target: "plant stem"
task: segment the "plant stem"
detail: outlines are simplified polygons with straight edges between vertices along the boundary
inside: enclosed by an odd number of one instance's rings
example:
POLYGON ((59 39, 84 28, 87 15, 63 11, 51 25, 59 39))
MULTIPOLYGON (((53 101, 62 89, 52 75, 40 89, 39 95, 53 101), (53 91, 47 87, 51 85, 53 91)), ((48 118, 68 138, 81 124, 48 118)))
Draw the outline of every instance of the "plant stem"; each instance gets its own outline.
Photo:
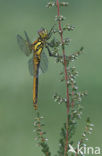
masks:
POLYGON ((77 153, 74 155, 77 156, 77 153))
MULTIPOLYGON (((68 122, 69 108, 69 94, 68 83, 67 85, 68 81, 67 66, 66 58, 65 53, 65 48, 63 42, 63 31, 61 25, 61 21, 59 20, 58 22, 60 35, 61 39, 62 46, 62 50, 64 61, 64 70, 65 74, 66 88, 67 102, 67 114, 66 129, 66 141, 65 145, 64 156, 66 156, 66 155, 68 148, 68 122)), ((59 0, 56 0, 57 8, 58 18, 60 15, 59 0)))

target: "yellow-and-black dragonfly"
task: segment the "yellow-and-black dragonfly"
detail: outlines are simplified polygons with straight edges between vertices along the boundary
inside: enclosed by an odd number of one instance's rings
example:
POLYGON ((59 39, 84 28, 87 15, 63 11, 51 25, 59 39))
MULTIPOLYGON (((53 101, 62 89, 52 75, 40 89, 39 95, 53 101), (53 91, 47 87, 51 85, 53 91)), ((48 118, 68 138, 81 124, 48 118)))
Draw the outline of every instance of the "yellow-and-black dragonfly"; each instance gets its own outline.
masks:
POLYGON ((25 37, 25 39, 24 39, 19 35, 17 35, 17 42, 21 50, 22 51, 27 55, 25 56, 29 56, 32 52, 33 53, 33 57, 28 61, 28 65, 29 69, 31 75, 33 75, 33 102, 35 110, 39 109, 38 108, 38 82, 39 74, 39 70, 40 68, 43 73, 47 71, 48 65, 48 60, 46 55, 44 51, 44 47, 47 48, 49 55, 49 56, 53 56, 49 48, 49 45, 52 46, 52 45, 48 44, 47 41, 48 40, 50 39, 53 28, 51 29, 49 33, 48 33, 47 29, 41 28, 38 32, 39 37, 37 37, 39 38, 32 43, 31 42, 26 31, 24 31, 25 37))

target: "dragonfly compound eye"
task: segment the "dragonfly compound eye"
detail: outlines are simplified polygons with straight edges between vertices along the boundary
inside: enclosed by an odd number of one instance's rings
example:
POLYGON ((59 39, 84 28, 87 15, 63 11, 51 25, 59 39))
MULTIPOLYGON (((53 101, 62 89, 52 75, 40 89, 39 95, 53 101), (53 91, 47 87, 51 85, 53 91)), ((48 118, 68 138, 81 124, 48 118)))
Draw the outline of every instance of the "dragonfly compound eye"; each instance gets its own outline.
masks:
POLYGON ((46 29, 42 28, 38 31, 39 36, 43 39, 47 38, 48 34, 48 31, 46 29))

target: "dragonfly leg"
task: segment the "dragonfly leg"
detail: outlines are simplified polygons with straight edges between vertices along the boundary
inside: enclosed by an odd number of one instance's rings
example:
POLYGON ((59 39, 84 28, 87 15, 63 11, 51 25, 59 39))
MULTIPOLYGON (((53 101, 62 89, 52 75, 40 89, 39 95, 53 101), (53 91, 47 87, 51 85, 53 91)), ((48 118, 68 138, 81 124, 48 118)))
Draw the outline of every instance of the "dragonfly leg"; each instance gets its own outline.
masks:
POLYGON ((52 43, 47 42, 46 44, 52 48, 54 47, 52 44, 52 43))
POLYGON ((58 57, 56 55, 52 54, 48 46, 46 46, 47 50, 48 50, 49 56, 54 57, 58 57))
POLYGON ((53 32, 52 32, 55 26, 55 24, 54 24, 51 29, 49 33, 48 34, 48 39, 50 39, 52 35, 53 32))

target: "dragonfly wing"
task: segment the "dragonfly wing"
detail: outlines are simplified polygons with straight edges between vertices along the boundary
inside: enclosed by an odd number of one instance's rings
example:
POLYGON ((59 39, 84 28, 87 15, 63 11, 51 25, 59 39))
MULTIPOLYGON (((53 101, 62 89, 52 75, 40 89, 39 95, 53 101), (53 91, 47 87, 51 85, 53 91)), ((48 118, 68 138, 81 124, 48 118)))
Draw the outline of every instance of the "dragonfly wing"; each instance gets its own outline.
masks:
POLYGON ((34 62, 32 57, 31 59, 29 59, 28 63, 28 67, 30 75, 33 76, 34 76, 34 62))
POLYGON ((32 50, 31 45, 27 40, 27 37, 25 41, 20 35, 17 35, 17 42, 20 48, 26 55, 27 56, 29 56, 31 54, 32 50))
POLYGON ((41 54, 40 64, 40 68, 43 73, 45 73, 47 71, 48 67, 48 59, 44 51, 44 49, 41 54))
POLYGON ((31 42, 26 31, 24 31, 24 32, 26 39, 26 40, 29 44, 30 46, 31 44, 31 42))
MULTIPOLYGON (((42 51, 40 62, 39 76, 41 73, 45 73, 47 71, 48 67, 48 60, 46 55, 44 51, 42 51)), ((34 64, 34 59, 33 56, 30 60, 29 58, 28 65, 29 71, 31 76, 34 76, 35 75, 35 71, 34 67, 35 69, 34 64)), ((38 75, 37 74, 37 76, 38 76, 38 75)))
POLYGON ((40 67, 35 67, 34 65, 34 61, 33 56, 30 60, 29 58, 28 65, 29 72, 31 76, 35 76, 38 77, 39 73, 39 69, 36 70, 38 70, 38 74, 35 69, 35 68, 39 68, 40 67))

